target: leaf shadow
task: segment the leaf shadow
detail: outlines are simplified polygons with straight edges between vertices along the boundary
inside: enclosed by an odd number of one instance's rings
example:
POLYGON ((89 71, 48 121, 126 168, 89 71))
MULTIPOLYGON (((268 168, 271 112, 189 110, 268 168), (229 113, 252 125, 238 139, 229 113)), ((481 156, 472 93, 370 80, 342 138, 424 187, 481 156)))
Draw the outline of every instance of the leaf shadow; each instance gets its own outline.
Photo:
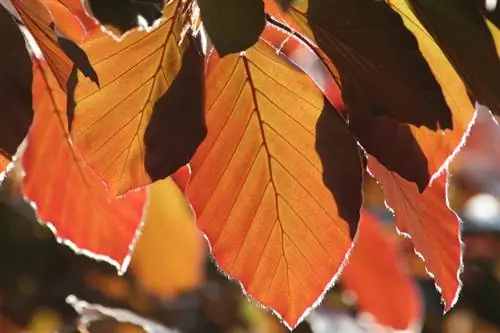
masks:
POLYGON ((316 125, 316 138, 315 147, 321 161, 323 169, 323 182, 332 194, 337 206, 339 216, 349 223, 350 238, 353 238, 357 230, 362 202, 362 189, 363 177, 366 166, 366 158, 349 129, 345 121, 337 110, 325 99, 324 106, 316 125))
POLYGON ((169 88, 158 100, 155 104, 151 118, 144 135, 145 150, 145 168, 150 177, 154 181, 168 177, 181 167, 188 163, 207 134, 207 129, 204 117, 204 56, 198 52, 193 39, 183 57, 182 67, 169 88))

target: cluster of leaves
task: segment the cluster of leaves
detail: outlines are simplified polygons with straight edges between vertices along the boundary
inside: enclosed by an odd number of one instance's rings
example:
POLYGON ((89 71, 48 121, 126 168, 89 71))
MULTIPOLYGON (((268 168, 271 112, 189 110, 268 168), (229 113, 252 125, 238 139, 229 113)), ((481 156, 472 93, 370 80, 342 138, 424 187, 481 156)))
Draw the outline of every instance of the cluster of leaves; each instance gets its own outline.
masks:
POLYGON ((446 309, 451 309, 459 294, 462 251, 459 220, 446 202, 447 165, 461 145, 474 118, 474 103, 484 104, 495 114, 500 114, 499 22, 498 11, 488 12, 481 1, 423 0, 300 0, 294 1, 164 0, 10 0, 11 14, 0 7, 0 45, 0 78, 2 107, 0 126, 0 166, 7 168, 8 162, 19 156, 24 171, 23 194, 36 206, 38 218, 53 226, 60 240, 82 252, 110 262, 124 272, 144 220, 165 218, 166 214, 195 214, 198 228, 206 235, 219 266, 229 275, 239 280, 249 295, 272 309, 293 328, 345 267, 355 237, 362 239, 363 228, 359 228, 363 178, 367 169, 382 185, 387 203, 394 210, 398 231, 412 238, 415 250, 420 253, 442 294, 446 309), (153 211, 147 202, 177 201, 162 211, 153 211), (21 34, 31 41, 30 55, 21 34))

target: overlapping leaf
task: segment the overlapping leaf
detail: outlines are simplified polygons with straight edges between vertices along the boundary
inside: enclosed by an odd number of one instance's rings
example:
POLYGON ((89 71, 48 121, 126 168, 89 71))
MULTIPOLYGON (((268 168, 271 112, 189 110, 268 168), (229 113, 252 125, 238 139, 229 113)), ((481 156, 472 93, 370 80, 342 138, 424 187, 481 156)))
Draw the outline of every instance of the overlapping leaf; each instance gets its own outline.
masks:
POLYGON ((35 119, 28 136, 28 144, 22 159, 22 164, 26 173, 23 183, 23 192, 26 198, 34 203, 37 210, 38 218, 53 227, 58 239, 75 249, 112 263, 122 271, 126 268, 137 230, 141 222, 146 198, 146 189, 140 190, 115 199, 108 200, 106 188, 102 182, 83 161, 77 150, 69 142, 65 109, 66 105, 66 97, 48 66, 35 58, 34 63, 34 81, 33 88, 35 119))
POLYGON ((419 126, 423 125, 432 129, 441 128, 448 128, 452 126, 450 110, 445 102, 439 85, 436 81, 429 67, 420 53, 415 39, 405 27, 401 19, 383 1, 361 0, 350 1, 342 0, 298 0, 291 9, 291 15, 303 30, 323 50, 337 70, 342 87, 344 100, 349 108, 361 105, 370 113, 377 116, 384 115, 419 126))
POLYGON ((500 61, 493 39, 485 21, 475 1, 461 1, 445 0, 441 1, 423 0, 406 0, 413 11, 423 25, 438 43, 456 69, 460 76, 475 99, 482 104, 487 106, 496 114, 500 114, 500 61))
POLYGON ((202 143, 191 163, 193 177, 188 189, 188 197, 197 214, 199 228, 207 235, 218 263, 228 274, 238 279, 250 295, 281 315, 289 326, 295 326, 300 320, 305 310, 313 304, 339 270, 357 227, 361 202, 361 188, 363 165, 357 145, 339 114, 324 100, 320 91, 307 76, 286 63, 265 42, 260 42, 243 55, 229 55, 222 59, 212 54, 207 70, 207 98, 205 115, 208 129, 207 139, 202 143))
MULTIPOLYGON (((158 101, 167 91, 180 71, 186 43, 182 42, 181 32, 185 22, 185 2, 175 0, 166 5, 162 22, 156 29, 149 33, 137 30, 131 32, 119 43, 105 33, 97 32, 94 37, 79 45, 87 54, 98 77, 99 86, 87 79, 79 72, 74 93, 74 110, 69 109, 70 119, 74 115, 74 121, 72 125, 72 137, 76 146, 80 149, 85 159, 99 176, 108 184, 111 195, 123 194, 131 189, 149 184, 152 180, 145 167, 145 156, 148 150, 144 142, 145 133, 158 101)), ((187 162, 175 160, 167 155, 172 146, 183 144, 179 141, 170 142, 161 137, 156 137, 158 148, 167 150, 153 151, 154 158, 170 165, 172 172, 187 162)), ((178 117, 190 117, 192 112, 201 113, 198 109, 203 104, 195 101, 202 98, 202 92, 193 87, 202 87, 201 83, 191 83, 193 99, 186 99, 182 111, 172 107, 171 112, 177 112, 178 117)), ((200 69, 199 58, 189 55, 194 63, 188 63, 185 67, 194 66, 200 69)), ((172 122, 167 124, 163 133, 170 133, 166 128, 183 127, 172 122)), ((188 80, 182 79, 180 84, 185 84, 186 89, 190 89, 188 80)), ((193 76, 187 67, 186 76, 193 76)), ((192 133, 184 133, 186 139, 192 133)), ((200 81, 203 74, 198 74, 200 81)))
POLYGON ((394 173, 387 170, 371 156, 368 160, 368 168, 381 183, 387 204, 394 212, 398 229, 413 239, 415 249, 423 256, 428 270, 433 276, 436 283, 440 290, 447 311, 454 305, 457 300, 461 287, 460 275, 462 262, 462 248, 460 238, 460 220, 447 204, 446 191, 447 174, 443 173, 421 194, 415 185, 406 181, 394 173))
MULTIPOLYGON (((73 67, 73 63, 59 46, 57 42, 58 37, 53 29, 53 19, 50 12, 46 8, 40 0, 13 0, 12 2, 23 22, 33 36, 38 46, 42 52, 47 62, 57 79, 61 88, 65 90, 67 85, 67 81, 73 67)), ((80 25, 76 19, 73 21, 64 22, 67 26, 76 25, 80 25)))
POLYGON ((357 240, 347 265, 342 274, 341 281, 344 287, 355 292, 358 305, 362 311, 370 312, 380 324, 399 330, 405 330, 418 321, 421 314, 421 302, 416 285, 405 272, 403 265, 403 258, 398 252, 396 245, 378 223, 375 217, 366 211, 362 211, 357 240))
POLYGON ((2 104, 0 115, 0 180, 4 171, 28 132, 33 116, 31 91, 32 77, 32 73, 30 57, 26 48, 24 39, 16 23, 7 10, 0 4, 0 45, 3 45, 0 55, 0 100, 2 104))

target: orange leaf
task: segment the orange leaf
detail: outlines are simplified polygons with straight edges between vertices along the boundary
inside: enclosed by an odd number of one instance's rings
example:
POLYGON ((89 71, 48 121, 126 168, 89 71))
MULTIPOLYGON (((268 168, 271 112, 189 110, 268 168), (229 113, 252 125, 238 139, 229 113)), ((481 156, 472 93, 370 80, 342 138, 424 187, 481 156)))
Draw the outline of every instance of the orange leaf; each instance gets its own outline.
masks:
POLYGON ((96 20, 89 15, 86 6, 88 1, 78 0, 55 0, 57 1, 65 6, 73 15, 77 17, 88 33, 94 30, 99 28, 99 25, 96 20))
POLYGON ((105 186, 83 161, 68 139, 66 113, 65 115, 66 96, 59 87, 55 78, 46 64, 34 59, 34 79, 33 88, 35 119, 28 136, 28 144, 21 162, 26 173, 23 183, 23 192, 26 198, 34 203, 38 218, 52 228, 60 241, 68 245, 78 253, 84 253, 113 264, 121 271, 125 271, 137 234, 137 229, 141 223, 146 197, 146 190, 140 190, 109 201, 105 186))
POLYGON ((41 0, 43 4, 48 9, 51 14, 57 30, 65 36, 76 42, 80 42, 84 39, 87 32, 80 20, 76 18, 69 8, 63 4, 60 0, 41 0))
POLYGON ((188 197, 198 215, 198 226, 207 236, 218 263, 224 271, 241 282, 248 294, 267 306, 272 308, 292 327, 302 320, 304 312, 315 302, 336 275, 351 244, 351 236, 356 232, 361 202, 361 187, 363 167, 357 145, 339 114, 325 102, 321 92, 305 74, 292 67, 262 41, 241 55, 230 55, 220 59, 215 53, 210 57, 207 70, 207 98, 205 114, 208 131, 207 138, 198 149, 191 163, 193 176, 188 188, 188 197))
POLYGON ((400 330, 407 329, 419 319, 422 304, 415 284, 405 272, 403 265, 403 258, 398 251, 396 244, 378 224, 377 218, 366 211, 362 211, 357 239, 348 263, 342 274, 341 281, 344 287, 355 292, 357 296, 357 301, 361 310, 372 313, 380 324, 400 330))
POLYGON ((0 99, 2 104, 0 114, 0 183, 2 179, 4 172, 27 134, 33 117, 32 100, 31 95, 32 73, 30 57, 26 48, 23 36, 16 23, 8 11, 0 4, 0 45, 5 45, 5 50, 0 52, 0 99))
POLYGON ((139 283, 145 288, 160 297, 170 298, 198 287, 203 277, 206 255, 204 241, 196 226, 193 213, 180 189, 170 177, 150 186, 149 195, 149 200, 144 227, 131 261, 131 269, 139 283))
MULTIPOLYGON (((61 88, 66 92, 67 81, 73 67, 73 63, 59 46, 57 42, 57 37, 51 26, 53 19, 51 14, 39 0, 11 0, 14 6, 28 29, 33 36, 55 76, 61 88)), ((73 24, 80 25, 76 19, 72 22, 66 24, 73 24)))
MULTIPOLYGON (((162 133, 167 135, 181 131, 187 139, 191 133, 174 121, 162 125, 172 127, 157 131, 160 124, 152 123, 157 129, 147 128, 156 110, 158 118, 171 120, 175 113, 183 121, 202 108, 201 96, 203 73, 201 56, 190 53, 186 55, 190 61, 184 68, 186 78, 175 80, 181 70, 184 55, 188 42, 182 40, 181 32, 184 25, 185 15, 184 1, 176 0, 168 3, 165 8, 163 20, 157 28, 150 32, 135 30, 128 33, 120 43, 104 32, 96 33, 93 38, 86 41, 80 45, 87 55, 98 77, 99 86, 87 79, 79 72, 74 93, 74 120, 71 133, 73 141, 92 168, 106 183, 112 196, 123 194, 132 189, 146 185, 159 178, 149 175, 145 164, 150 162, 156 165, 171 162, 169 175, 189 161, 178 161, 168 155, 152 156, 152 161, 146 156, 150 150, 144 140, 154 139, 155 149, 160 149, 162 153, 179 147, 178 141, 154 137, 154 133, 162 133), (170 108, 158 102, 174 84, 178 85, 175 91, 180 95, 167 97, 173 103, 179 103, 182 95, 184 105, 170 108), (145 139, 146 131, 151 129, 153 137, 145 139)), ((188 126, 192 125, 191 119, 186 121, 188 126)))
POLYGON ((437 286, 440 289, 446 312, 454 305, 458 297, 461 287, 460 275, 462 267, 462 249, 460 237, 460 221, 456 214, 448 207, 446 194, 447 174, 443 173, 421 194, 415 185, 404 180, 394 173, 387 170, 371 156, 368 160, 368 168, 382 185, 387 204, 394 212, 398 229, 407 236, 412 238, 415 250, 421 254, 428 270, 434 278, 437 286))

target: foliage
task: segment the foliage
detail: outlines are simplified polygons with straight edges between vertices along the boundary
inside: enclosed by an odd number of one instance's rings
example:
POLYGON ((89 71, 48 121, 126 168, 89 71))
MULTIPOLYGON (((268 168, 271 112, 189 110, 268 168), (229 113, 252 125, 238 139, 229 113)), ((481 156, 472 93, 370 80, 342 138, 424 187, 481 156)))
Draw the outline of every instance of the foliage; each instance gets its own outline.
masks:
MULTIPOLYGON (((367 309, 375 306, 360 278, 373 265, 387 266, 387 261, 369 262, 358 258, 371 250, 393 253, 382 237, 367 246, 364 233, 378 233, 362 209, 362 187, 369 174, 377 179, 394 214, 399 232, 411 238, 441 293, 446 312, 456 303, 461 288, 462 250, 459 219, 447 204, 448 165, 464 143, 475 117, 474 105, 481 105, 500 116, 500 80, 498 8, 491 12, 477 1, 357 0, 236 1, 218 0, 112 0, 6 0, 1 8, 0 98, 4 106, 0 114, 0 173, 9 170, 18 158, 23 169, 22 193, 35 207, 38 220, 50 225, 60 240, 77 251, 114 264, 123 274, 144 224, 179 221, 188 225, 195 222, 208 241, 212 255, 225 273, 238 280, 248 296, 272 309, 290 329, 298 325, 341 275, 359 292, 367 309)), ((375 313, 380 323, 402 329, 420 315, 413 304, 396 316, 387 318, 385 313, 375 313)), ((398 269, 389 274, 398 287, 412 290, 398 269)), ((137 271, 148 277, 148 265, 137 264, 137 271)), ((145 278, 145 287, 153 288, 159 283, 145 278)), ((192 259, 204 253, 194 249, 192 259)), ((144 248, 136 254, 147 259, 144 248)))

